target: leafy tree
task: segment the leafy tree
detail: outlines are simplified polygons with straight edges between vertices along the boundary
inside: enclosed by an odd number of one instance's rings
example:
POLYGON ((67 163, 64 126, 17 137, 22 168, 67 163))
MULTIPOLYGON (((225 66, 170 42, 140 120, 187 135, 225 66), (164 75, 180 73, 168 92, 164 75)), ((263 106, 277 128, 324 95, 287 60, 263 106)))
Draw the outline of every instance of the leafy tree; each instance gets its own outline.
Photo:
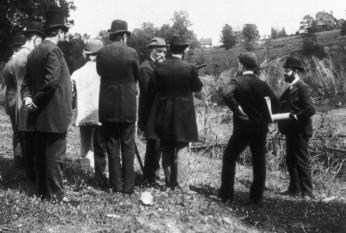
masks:
POLYGON ((235 46, 236 42, 236 38, 234 34, 231 26, 227 24, 223 27, 221 35, 221 41, 219 42, 222 42, 225 49, 229 49, 235 46))
POLYGON ((278 32, 278 36, 279 38, 282 37, 286 37, 287 35, 285 28, 283 27, 281 31, 278 32))
POLYGON ((140 61, 142 61, 146 58, 148 53, 148 48, 147 50, 146 46, 154 36, 158 36, 158 29, 154 27, 154 24, 149 22, 144 22, 146 23, 143 23, 140 29, 134 29, 128 43, 130 47, 134 47, 137 51, 140 59, 140 61))
POLYGON ((89 36, 85 34, 83 36, 77 33, 68 35, 68 39, 64 41, 59 43, 58 46, 60 47, 64 54, 69 70, 71 74, 85 64, 85 60, 83 56, 83 51, 85 47, 85 42, 84 42, 89 36))
POLYGON ((245 24, 242 31, 242 35, 244 40, 244 45, 245 49, 249 50, 250 51, 254 49, 254 44, 259 38, 260 37, 259 32, 256 25, 254 24, 245 24))
POLYGON ((278 32, 275 28, 271 28, 271 39, 277 39, 278 37, 278 32))
MULTIPOLYGON (((2 0, 0 3, 0 54, 4 54, 5 50, 10 50, 9 45, 10 39, 13 34, 21 30, 32 20, 43 21, 47 9, 58 8, 62 10, 66 18, 66 22, 70 24, 74 24, 72 20, 69 21, 67 20, 70 15, 70 10, 75 10, 74 4, 72 0, 12 0, 2 0)), ((0 57, 0 61, 5 61, 10 57, 1 55, 0 57)))
POLYGON ((345 36, 346 34, 346 21, 344 21, 341 26, 340 34, 343 36, 345 36))

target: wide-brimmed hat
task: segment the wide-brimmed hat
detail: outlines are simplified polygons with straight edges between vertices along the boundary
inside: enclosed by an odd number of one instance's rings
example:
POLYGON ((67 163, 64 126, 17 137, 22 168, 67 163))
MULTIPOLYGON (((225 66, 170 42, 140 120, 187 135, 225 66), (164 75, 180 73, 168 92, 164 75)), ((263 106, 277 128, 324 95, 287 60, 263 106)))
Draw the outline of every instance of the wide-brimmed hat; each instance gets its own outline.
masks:
POLYGON ((57 28, 60 28, 66 32, 70 29, 65 25, 64 14, 61 10, 48 10, 46 13, 46 20, 44 28, 46 32, 49 30, 57 28))
POLYGON ((17 33, 12 37, 11 44, 12 47, 21 46, 25 44, 25 37, 23 33, 17 33))
POLYGON ((173 36, 170 42, 170 47, 188 47, 189 45, 190 44, 186 42, 183 37, 179 36, 175 36, 177 35, 173 36))
POLYGON ((155 38, 152 38, 149 44, 145 46, 149 49, 154 48, 163 48, 163 47, 167 48, 169 46, 165 43, 167 42, 162 38, 158 37, 153 37, 155 38))
POLYGON ((129 37, 131 34, 128 30, 128 26, 126 21, 120 20, 113 20, 111 25, 111 29, 108 30, 108 33, 111 35, 126 33, 129 37))
POLYGON ((103 46, 103 42, 101 40, 97 39, 93 39, 88 41, 84 50, 84 53, 86 54, 93 55, 91 54, 96 54, 103 46))
POLYGON ((283 68, 288 69, 295 69, 299 71, 305 71, 305 69, 302 64, 301 60, 298 58, 293 56, 289 56, 286 60, 285 65, 284 63, 283 68))
POLYGON ((44 27, 42 23, 36 21, 32 21, 32 23, 31 21, 23 31, 23 34, 33 33, 38 35, 42 37, 45 37, 44 27))

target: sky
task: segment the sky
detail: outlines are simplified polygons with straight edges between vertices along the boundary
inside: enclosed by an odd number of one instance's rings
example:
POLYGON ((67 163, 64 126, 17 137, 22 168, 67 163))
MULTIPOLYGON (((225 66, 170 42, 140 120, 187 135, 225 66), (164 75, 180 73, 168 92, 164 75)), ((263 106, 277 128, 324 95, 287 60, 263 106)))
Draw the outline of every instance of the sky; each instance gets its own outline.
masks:
POLYGON ((270 35, 270 31, 272 27, 277 28, 285 27, 287 33, 294 34, 299 28, 299 23, 305 15, 309 14, 314 17, 318 11, 333 12, 334 17, 338 19, 342 18, 346 18, 346 0, 234 0, 141 0, 73 0, 77 9, 71 12, 71 17, 74 21, 74 25, 70 30, 71 32, 86 33, 94 37, 102 30, 109 30, 112 20, 119 19, 127 21, 130 31, 136 28, 140 28, 143 22, 153 22, 155 27, 160 27, 164 24, 171 24, 174 12, 182 10, 187 11, 192 24, 191 28, 196 34, 198 38, 212 38, 213 45, 220 45, 220 38, 222 27, 226 24, 232 25, 233 30, 241 30, 243 25, 249 23, 256 24, 259 30, 261 35, 270 35))

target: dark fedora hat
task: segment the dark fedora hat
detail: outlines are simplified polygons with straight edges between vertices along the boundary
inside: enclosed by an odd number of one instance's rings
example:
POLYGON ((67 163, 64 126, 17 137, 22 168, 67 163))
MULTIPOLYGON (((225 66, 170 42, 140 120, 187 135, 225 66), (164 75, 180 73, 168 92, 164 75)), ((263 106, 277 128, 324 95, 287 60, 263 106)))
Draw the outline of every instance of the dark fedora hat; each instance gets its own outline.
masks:
POLYGON ((244 52, 246 53, 241 53, 238 58, 239 58, 240 63, 242 63, 242 64, 254 67, 257 67, 258 65, 257 61, 257 57, 255 53, 249 52, 244 52))
POLYGON ((189 45, 190 44, 186 42, 183 37, 175 35, 174 35, 171 40, 170 43, 170 47, 188 47, 189 45))
POLYGON ((93 39, 88 41, 84 50, 84 53, 87 54, 92 55, 97 53, 103 46, 103 42, 101 40, 97 39, 93 39))
POLYGON ((12 37, 11 46, 14 47, 21 46, 25 44, 25 37, 23 33, 17 33, 12 37))
POLYGON ((284 63, 283 68, 288 69, 293 69, 303 72, 301 71, 305 71, 304 66, 303 68, 302 63, 300 59, 294 56, 289 56, 286 60, 285 65, 284 63))
POLYGON ((155 38, 152 38, 148 45, 145 46, 149 49, 154 48, 166 48, 169 46, 165 43, 167 42, 162 38, 158 37, 153 37, 155 38))
POLYGON ((126 33, 129 37, 131 34, 128 30, 128 25, 126 21, 121 20, 117 19, 119 20, 113 20, 111 25, 111 29, 108 30, 108 33, 111 35, 126 33))
POLYGON ((42 23, 36 21, 32 21, 32 23, 31 21, 23 31, 24 35, 25 34, 33 33, 38 35, 42 37, 46 37, 45 36, 44 28, 42 23))
POLYGON ((44 28, 46 32, 52 29, 59 28, 66 32, 70 29, 65 25, 64 17, 64 13, 60 10, 56 9, 52 10, 48 10, 46 13, 46 20, 44 28))

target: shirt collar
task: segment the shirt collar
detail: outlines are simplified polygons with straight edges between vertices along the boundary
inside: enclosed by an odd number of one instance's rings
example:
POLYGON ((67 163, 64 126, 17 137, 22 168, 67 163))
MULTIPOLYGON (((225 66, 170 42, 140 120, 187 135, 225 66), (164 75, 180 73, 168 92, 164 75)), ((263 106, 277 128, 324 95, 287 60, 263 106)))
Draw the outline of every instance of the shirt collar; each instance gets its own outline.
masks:
POLYGON ((172 58, 173 57, 177 58, 182 59, 182 56, 180 55, 172 54, 172 58))
POLYGON ((251 71, 247 70, 249 71, 244 71, 243 70, 242 75, 246 75, 250 74, 253 75, 254 73, 255 72, 251 71))
POLYGON ((296 76, 294 80, 289 84, 289 88, 292 89, 295 83, 296 84, 299 80, 300 79, 299 76, 296 76))

